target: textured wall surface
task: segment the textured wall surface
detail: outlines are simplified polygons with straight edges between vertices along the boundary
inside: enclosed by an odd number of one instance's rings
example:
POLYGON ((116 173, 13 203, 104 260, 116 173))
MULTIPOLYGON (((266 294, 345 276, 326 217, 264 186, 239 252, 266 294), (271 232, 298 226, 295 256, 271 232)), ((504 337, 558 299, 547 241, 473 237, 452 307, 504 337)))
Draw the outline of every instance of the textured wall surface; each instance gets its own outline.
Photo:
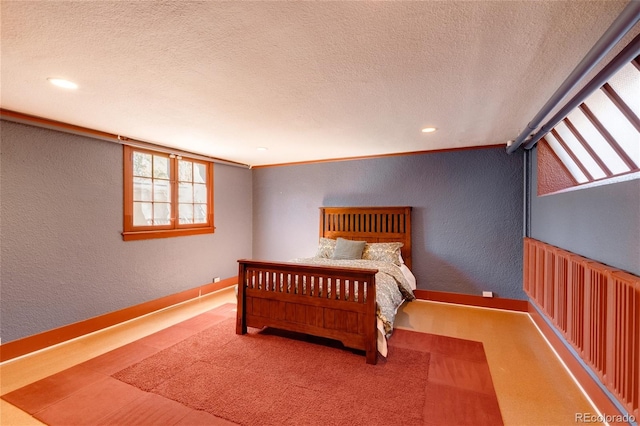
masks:
POLYGON ((558 158, 544 138, 536 145, 537 149, 537 188, 536 192, 531 192, 540 195, 547 194, 575 186, 577 183, 563 164, 558 158))
POLYGON ((121 238, 123 206, 122 169, 122 146, 108 142, 2 121, 1 126, 1 249, 1 297, 0 306, 2 343, 209 283, 214 276, 229 277, 237 274, 236 258, 251 256, 252 196, 251 170, 215 165, 215 234, 141 241, 124 242, 121 238))
POLYGON ((317 247, 319 206, 353 206, 408 205, 413 207, 413 271, 417 278, 419 288, 479 295, 484 290, 494 291, 498 297, 526 299, 522 286, 522 231, 523 163, 521 155, 506 155, 503 148, 492 148, 463 151, 255 169, 253 173, 253 194, 254 220, 253 249, 255 258, 280 260, 313 255, 317 247))
MULTIPOLYGON (((538 197, 533 196, 531 202, 531 237, 597 261, 640 275, 640 179, 633 180, 538 197)), ((536 188, 537 182, 537 167, 532 167, 531 187, 536 188)), ((537 152, 533 153, 534 166, 537 159, 537 152)))

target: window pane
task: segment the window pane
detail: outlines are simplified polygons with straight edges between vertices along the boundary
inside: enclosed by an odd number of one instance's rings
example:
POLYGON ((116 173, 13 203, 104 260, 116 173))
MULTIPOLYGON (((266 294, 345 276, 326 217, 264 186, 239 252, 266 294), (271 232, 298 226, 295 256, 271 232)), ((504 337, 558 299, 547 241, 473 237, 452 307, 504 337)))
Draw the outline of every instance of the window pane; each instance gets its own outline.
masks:
POLYGON ((182 224, 188 224, 193 223, 193 205, 191 204, 179 204, 179 223, 182 224))
POLYGON ((187 183, 180 183, 179 186, 179 203, 192 203, 193 201, 193 184, 187 183))
POLYGON ((148 226, 152 224, 152 220, 151 220, 153 208, 152 203, 146 203, 134 202, 133 215, 133 226, 148 226))
POLYGON ((640 117, 640 71, 631 62, 617 72, 608 82, 616 92, 635 114, 636 116, 640 117))
POLYGON ((154 203, 153 208, 154 206, 154 225, 170 225, 170 204, 166 203, 154 203))
POLYGON ((600 89, 591 95, 585 102, 585 103, 622 148, 637 165, 640 165, 640 134, 631 123, 604 93, 600 89))
POLYGON ((134 176, 148 177, 152 177, 152 158, 151 154, 147 154, 138 152, 133 152, 133 172, 134 176))
POLYGON ((194 164, 194 168, 193 181, 197 183, 206 183, 206 165, 199 163, 192 163, 194 164))
POLYGON ((161 156, 155 155, 153 157, 153 178, 170 179, 169 158, 161 156))
POLYGON ((585 183, 589 181, 573 160, 562 147, 553 135, 550 133, 543 137, 548 141, 549 145, 567 168, 574 178, 578 183, 585 183))
POLYGON ((195 205, 194 206, 194 223, 206 223, 207 221, 207 205, 205 204, 197 204, 195 205))
POLYGON ((205 184, 194 184, 194 197, 193 202, 196 203, 206 203, 207 201, 207 189, 205 184))
POLYGON ((154 196, 153 200, 157 202, 170 202, 171 198, 171 191, 170 182, 166 180, 154 180, 154 196))
POLYGON ((212 180, 210 175, 213 165, 208 162, 163 153, 125 145, 123 149, 125 154, 124 171, 124 200, 130 204, 124 206, 124 225, 122 234, 124 241, 188 235, 195 233, 213 232, 212 223, 208 221, 212 214, 212 180))
POLYGON ((607 176, 589 153, 568 128, 565 123, 561 122, 555 128, 559 135, 568 147, 578 159, 591 175, 595 179, 600 179, 607 176))
POLYGON ((135 177, 133 180, 134 191, 133 192, 133 201, 152 201, 152 179, 143 178, 135 177))
POLYGON ((192 171, 193 163, 189 161, 178 160, 179 181, 186 182, 192 182, 193 180, 192 175, 192 171))
POLYGON ((619 156, 596 128, 588 119, 580 109, 575 109, 568 117, 577 130, 599 156, 614 175, 627 172, 630 170, 619 156))

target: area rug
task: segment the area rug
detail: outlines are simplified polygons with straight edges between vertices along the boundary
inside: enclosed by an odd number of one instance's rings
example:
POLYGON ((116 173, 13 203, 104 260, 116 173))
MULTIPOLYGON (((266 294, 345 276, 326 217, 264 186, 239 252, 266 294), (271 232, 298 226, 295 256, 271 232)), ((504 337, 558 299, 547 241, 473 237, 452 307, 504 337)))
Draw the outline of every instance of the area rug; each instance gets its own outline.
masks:
POLYGON ((362 353, 343 348, 336 342, 291 333, 250 329, 249 335, 235 335, 235 319, 229 318, 228 309, 226 317, 215 316, 215 310, 191 321, 191 325, 200 323, 199 330, 182 339, 177 331, 153 337, 148 342, 178 341, 164 344, 165 348, 131 358, 136 351, 127 351, 127 362, 120 356, 105 354, 103 361, 89 361, 76 382, 84 382, 82 392, 69 389, 70 373, 59 373, 61 385, 70 396, 56 396, 55 402, 45 389, 55 382, 44 379, 2 397, 48 424, 150 424, 198 424, 195 414, 211 416, 198 418, 202 424, 221 424, 226 421, 243 425, 484 425, 501 425, 502 421, 482 343, 397 329, 390 340, 388 358, 379 357, 378 365, 367 365, 362 353), (129 392, 134 402, 106 402, 108 392, 121 395, 108 396, 115 401, 129 392), (110 377, 92 377, 98 371, 108 373, 110 377), (43 406, 42 398, 52 399, 51 406, 43 406), (110 366, 105 360, 117 360, 110 366))

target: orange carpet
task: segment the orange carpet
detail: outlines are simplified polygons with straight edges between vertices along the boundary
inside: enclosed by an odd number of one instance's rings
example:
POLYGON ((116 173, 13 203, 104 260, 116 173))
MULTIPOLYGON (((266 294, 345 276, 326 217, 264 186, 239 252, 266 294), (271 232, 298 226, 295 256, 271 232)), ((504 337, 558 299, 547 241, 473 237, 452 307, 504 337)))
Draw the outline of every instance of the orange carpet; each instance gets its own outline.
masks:
POLYGON ((267 330, 260 332, 251 329, 248 335, 236 336, 233 305, 225 305, 3 396, 6 400, 49 425, 182 425, 267 424, 432 425, 500 425, 502 421, 482 343, 396 329, 391 339, 388 359, 380 358, 376 366, 366 364, 364 356, 325 340, 267 330))

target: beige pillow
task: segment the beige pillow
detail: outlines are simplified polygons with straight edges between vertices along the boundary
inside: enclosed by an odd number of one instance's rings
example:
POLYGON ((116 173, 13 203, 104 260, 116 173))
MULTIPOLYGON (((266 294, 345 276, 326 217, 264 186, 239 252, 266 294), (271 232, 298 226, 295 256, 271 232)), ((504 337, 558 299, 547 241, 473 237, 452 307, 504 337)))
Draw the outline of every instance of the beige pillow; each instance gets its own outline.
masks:
POLYGON ((370 243, 366 244, 362 255, 362 259, 369 260, 374 260, 378 261, 391 262, 399 266, 401 265, 401 248, 405 244, 397 242, 390 243, 370 243))
POLYGON ((315 257, 322 258, 331 258, 335 249, 336 244, 336 240, 322 237, 319 240, 319 244, 317 252, 315 257))

